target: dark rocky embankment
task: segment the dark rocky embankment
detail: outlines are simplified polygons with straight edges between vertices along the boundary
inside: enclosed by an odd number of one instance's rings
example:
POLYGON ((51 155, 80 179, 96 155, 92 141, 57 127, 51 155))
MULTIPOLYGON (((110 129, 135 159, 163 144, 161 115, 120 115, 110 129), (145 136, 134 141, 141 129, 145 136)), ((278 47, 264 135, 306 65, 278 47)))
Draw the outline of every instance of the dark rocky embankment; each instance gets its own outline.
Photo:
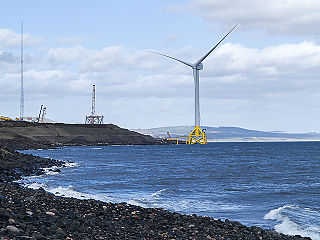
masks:
POLYGON ((46 158, 42 158, 28 154, 23 154, 7 148, 3 147, 2 148, 0 144, 0 182, 9 182, 21 179, 23 176, 40 175, 44 173, 43 167, 44 168, 55 166, 63 166, 63 162, 56 160, 46 158))
POLYGON ((46 148, 51 147, 71 145, 137 145, 141 144, 145 145, 158 144, 165 144, 164 140, 152 138, 153 137, 124 129, 112 124, 93 125, 89 124, 68 124, 58 123, 52 124, 48 123, 44 124, 24 122, 14 121, 7 121, 3 122, 0 122, 0 145, 15 149, 46 148))
POLYGON ((0 233, 1 239, 231 239, 311 239, 298 236, 289 236, 255 227, 247 227, 237 222, 216 220, 208 217, 191 216, 175 213, 161 209, 142 208, 124 203, 115 204, 92 200, 83 200, 61 197, 48 193, 42 189, 36 190, 28 189, 11 181, 19 179, 24 175, 41 174, 41 168, 56 165, 62 165, 62 163, 54 160, 40 158, 15 152, 0 146, 0 233))

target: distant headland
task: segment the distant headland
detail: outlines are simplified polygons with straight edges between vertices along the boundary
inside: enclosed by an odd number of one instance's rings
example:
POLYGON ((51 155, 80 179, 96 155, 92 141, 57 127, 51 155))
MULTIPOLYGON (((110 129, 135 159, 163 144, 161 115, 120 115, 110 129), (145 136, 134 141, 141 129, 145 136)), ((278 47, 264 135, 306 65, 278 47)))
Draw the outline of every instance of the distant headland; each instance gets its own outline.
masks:
MULTIPOLYGON (((202 126, 202 129, 205 129, 206 135, 209 142, 271 142, 294 141, 320 141, 320 133, 313 132, 311 133, 287 133, 283 131, 267 131, 251 130, 243 128, 237 127, 224 127, 226 126, 216 127, 202 126)), ((194 127, 190 126, 173 126, 169 127, 164 127, 145 129, 132 129, 132 130, 140 133, 149 135, 153 137, 162 138, 168 137, 167 133, 169 132, 172 137, 187 135, 194 127)))

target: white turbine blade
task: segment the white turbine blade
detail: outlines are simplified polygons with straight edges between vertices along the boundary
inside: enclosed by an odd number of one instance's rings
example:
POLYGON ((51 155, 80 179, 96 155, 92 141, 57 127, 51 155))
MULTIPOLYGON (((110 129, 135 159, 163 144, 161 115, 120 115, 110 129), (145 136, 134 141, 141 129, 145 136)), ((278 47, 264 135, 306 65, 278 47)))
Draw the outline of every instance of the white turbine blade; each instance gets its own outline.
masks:
POLYGON ((167 55, 155 52, 150 51, 146 51, 148 52, 160 55, 166 57, 167 57, 182 63, 188 66, 193 67, 193 65, 192 64, 178 59, 167 55))
POLYGON ((227 36, 235 29, 237 25, 235 25, 220 41, 205 55, 196 62, 195 65, 196 66, 200 63, 214 50, 227 36))

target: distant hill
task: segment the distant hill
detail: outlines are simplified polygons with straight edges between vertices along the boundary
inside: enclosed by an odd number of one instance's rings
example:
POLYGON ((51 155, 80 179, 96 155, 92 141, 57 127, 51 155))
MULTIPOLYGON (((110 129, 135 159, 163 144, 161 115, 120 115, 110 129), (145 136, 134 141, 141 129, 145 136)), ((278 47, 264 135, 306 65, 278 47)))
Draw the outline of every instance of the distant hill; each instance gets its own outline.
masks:
MULTIPOLYGON (((267 132, 265 131, 251 130, 238 127, 215 127, 203 126, 202 129, 205 129, 207 135, 208 141, 272 141, 313 141, 320 140, 320 133, 288 133, 281 131, 275 131, 267 132)), ((172 137, 182 136, 186 136, 192 131, 194 127, 190 126, 172 126, 170 127, 163 127, 147 129, 134 129, 134 131, 144 134, 150 135, 154 137, 159 137, 164 138, 168 137, 167 132, 169 132, 172 137)))

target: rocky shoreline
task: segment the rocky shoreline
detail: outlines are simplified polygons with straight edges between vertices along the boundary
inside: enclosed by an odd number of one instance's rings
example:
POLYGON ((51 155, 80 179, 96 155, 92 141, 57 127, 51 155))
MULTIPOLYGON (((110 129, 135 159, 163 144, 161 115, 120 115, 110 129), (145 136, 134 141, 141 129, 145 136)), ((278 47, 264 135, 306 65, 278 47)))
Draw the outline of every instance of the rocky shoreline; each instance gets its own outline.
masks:
POLYGON ((145 208, 124 203, 109 203, 93 200, 81 200, 56 196, 41 189, 35 190, 26 188, 14 182, 24 176, 44 174, 41 168, 53 166, 60 166, 64 164, 59 161, 16 152, 0 146, 0 239, 100 239, 226 239, 311 239, 298 236, 289 236, 277 233, 271 230, 266 230, 256 227, 247 227, 238 222, 217 220, 207 217, 185 215, 161 209, 145 208))

